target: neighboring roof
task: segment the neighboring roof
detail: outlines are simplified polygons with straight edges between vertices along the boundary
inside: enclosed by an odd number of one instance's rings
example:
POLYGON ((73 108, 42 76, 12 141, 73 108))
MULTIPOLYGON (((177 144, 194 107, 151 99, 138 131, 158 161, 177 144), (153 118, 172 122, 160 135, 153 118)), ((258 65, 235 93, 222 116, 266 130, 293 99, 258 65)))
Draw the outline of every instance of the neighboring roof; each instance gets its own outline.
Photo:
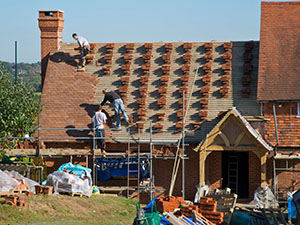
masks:
POLYGON ((300 1, 293 1, 289 2, 261 2, 261 27, 260 36, 259 65, 258 88, 257 97, 259 101, 290 100, 300 100, 300 90, 299 86, 300 82, 300 77, 299 73, 300 69, 300 45, 299 41, 300 33, 300 1))
MULTIPOLYGON (((263 146, 266 150, 270 151, 273 150, 273 146, 272 148, 263 138, 260 133, 255 130, 250 124, 240 113, 234 106, 232 109, 227 112, 224 116, 216 125, 207 135, 206 138, 208 138, 216 134, 219 128, 227 121, 230 116, 233 116, 241 122, 247 130, 252 137, 259 142, 261 146, 263 146)), ((206 139, 203 139, 200 143, 195 149, 195 151, 199 151, 205 145, 206 139)))
MULTIPOLYGON (((126 53, 125 43, 115 43, 110 73, 104 76, 104 71, 107 66, 104 59, 106 53, 106 43, 96 43, 94 60, 86 66, 86 72, 77 72, 74 61, 78 54, 74 49, 78 45, 75 43, 62 43, 60 49, 50 56, 48 64, 42 96, 44 107, 41 117, 41 127, 69 127, 82 128, 91 127, 91 118, 96 105, 100 103, 103 98, 102 89, 107 88, 111 90, 116 90, 123 86, 121 78, 125 76, 121 66, 125 64, 124 57, 126 53)), ((193 42, 191 53, 192 57, 188 87, 190 92, 197 67, 201 68, 196 75, 196 79, 186 123, 187 130, 193 134, 185 140, 198 142, 204 138, 206 133, 210 131, 219 120, 218 113, 226 111, 234 106, 238 108, 243 115, 256 116, 260 114, 259 106, 256 100, 258 56, 258 42, 253 42, 254 46, 252 51, 253 59, 253 70, 251 74, 251 81, 247 88, 251 94, 244 99, 241 92, 244 87, 242 83, 245 46, 245 42, 232 42, 232 58, 231 62, 232 70, 229 74, 229 90, 227 99, 221 96, 220 91, 223 85, 221 81, 224 49, 224 42, 213 42, 212 54, 213 56, 212 65, 211 80, 209 84, 208 104, 206 121, 201 124, 200 129, 194 130, 193 122, 200 122, 199 111, 204 109, 199 101, 203 97, 200 91, 206 85, 201 81, 204 75, 203 66, 206 62, 204 57, 205 53, 204 42, 193 42)), ((150 121, 153 121, 153 125, 160 123, 167 132, 153 134, 153 140, 178 140, 180 133, 176 131, 176 123, 181 121, 176 115, 180 108, 179 101, 181 97, 179 90, 183 86, 180 79, 183 75, 181 68, 184 64, 183 56, 185 53, 182 42, 172 42, 173 48, 171 52, 170 71, 170 79, 167 85, 166 105, 164 109, 160 109, 157 104, 159 97, 158 88, 162 86, 160 79, 162 75, 162 67, 165 63, 161 56, 167 53, 163 42, 155 42, 153 46, 148 88, 146 95, 146 105, 145 128, 140 138, 144 140, 149 140, 149 129, 150 121), (166 113, 163 121, 158 121, 156 113, 166 113)), ((143 56, 145 52, 144 43, 135 43, 132 54, 131 67, 129 79, 126 108, 127 113, 133 117, 134 122, 137 122, 137 114, 139 107, 136 100, 140 98, 139 89, 141 85, 140 80, 143 73, 142 67, 144 63, 143 56)), ((78 132, 52 131, 43 131, 42 136, 72 136, 79 135, 86 136, 91 133, 82 130, 78 132)), ((128 135, 125 129, 117 131, 113 134, 117 141, 128 141, 128 135)), ((132 126, 132 131, 136 134, 136 129, 132 126)), ((113 111, 108 109, 112 116, 113 111)))

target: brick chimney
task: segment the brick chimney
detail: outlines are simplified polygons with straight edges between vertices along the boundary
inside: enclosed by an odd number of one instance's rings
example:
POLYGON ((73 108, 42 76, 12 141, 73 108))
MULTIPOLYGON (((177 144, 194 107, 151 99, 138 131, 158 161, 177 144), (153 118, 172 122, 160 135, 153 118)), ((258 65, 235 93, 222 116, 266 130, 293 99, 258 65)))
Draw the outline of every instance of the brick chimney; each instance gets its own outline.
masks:
POLYGON ((39 19, 38 17, 40 32, 41 30, 41 66, 42 86, 43 86, 45 75, 49 54, 52 51, 56 51, 59 47, 59 45, 62 40, 62 33, 64 26, 63 11, 59 10, 40 10, 39 13, 39 19))

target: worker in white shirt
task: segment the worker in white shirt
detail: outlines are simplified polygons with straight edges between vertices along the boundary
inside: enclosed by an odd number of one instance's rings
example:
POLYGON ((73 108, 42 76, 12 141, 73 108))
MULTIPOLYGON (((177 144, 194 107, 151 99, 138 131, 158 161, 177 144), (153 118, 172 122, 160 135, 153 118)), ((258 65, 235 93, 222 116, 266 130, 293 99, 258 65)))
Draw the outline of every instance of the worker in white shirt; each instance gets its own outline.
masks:
POLYGON ((105 113, 102 112, 102 107, 99 107, 98 111, 95 114, 92 119, 93 121, 94 127, 96 128, 96 132, 94 136, 103 138, 104 139, 96 139, 96 144, 95 148, 97 149, 98 146, 97 143, 99 140, 100 146, 100 148, 103 154, 105 154, 106 153, 105 148, 105 143, 104 136, 105 138, 105 132, 104 130, 107 118, 105 113))
POLYGON ((89 53, 90 49, 90 47, 89 43, 86 39, 86 38, 79 36, 75 33, 73 33, 72 36, 77 42, 79 46, 80 52, 80 65, 78 65, 78 69, 82 70, 80 71, 85 71, 85 67, 86 61, 85 56, 89 53))

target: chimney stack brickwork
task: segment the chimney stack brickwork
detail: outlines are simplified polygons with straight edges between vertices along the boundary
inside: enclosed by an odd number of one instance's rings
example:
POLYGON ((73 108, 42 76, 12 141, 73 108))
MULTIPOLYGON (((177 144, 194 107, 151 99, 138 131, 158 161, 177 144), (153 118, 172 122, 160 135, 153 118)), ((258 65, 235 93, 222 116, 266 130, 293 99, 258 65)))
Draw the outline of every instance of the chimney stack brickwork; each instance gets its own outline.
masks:
POLYGON ((43 86, 44 81, 47 64, 48 58, 48 56, 51 51, 56 51, 59 47, 61 41, 62 43, 62 33, 64 26, 63 11, 59 10, 40 10, 39 13, 39 19, 38 17, 40 32, 41 30, 41 59, 42 67, 41 69, 42 83, 43 86))

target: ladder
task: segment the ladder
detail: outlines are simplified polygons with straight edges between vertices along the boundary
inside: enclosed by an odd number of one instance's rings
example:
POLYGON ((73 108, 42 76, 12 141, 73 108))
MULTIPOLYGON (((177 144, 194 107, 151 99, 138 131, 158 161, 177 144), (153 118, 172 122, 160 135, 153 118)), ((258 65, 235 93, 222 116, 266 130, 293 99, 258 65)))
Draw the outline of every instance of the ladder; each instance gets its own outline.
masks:
POLYGON ((131 198, 134 197, 130 195, 130 191, 133 190, 137 190, 137 193, 138 201, 140 201, 140 150, 140 131, 138 128, 138 139, 134 138, 132 133, 130 127, 127 128, 128 135, 128 139, 127 160, 127 198, 131 198), (137 176, 132 177, 132 174, 137 174, 137 176), (137 157, 137 161, 136 163, 136 159, 137 157))
POLYGON ((228 185, 231 189, 233 193, 238 193, 238 154, 236 153, 231 153, 228 157, 228 185))

